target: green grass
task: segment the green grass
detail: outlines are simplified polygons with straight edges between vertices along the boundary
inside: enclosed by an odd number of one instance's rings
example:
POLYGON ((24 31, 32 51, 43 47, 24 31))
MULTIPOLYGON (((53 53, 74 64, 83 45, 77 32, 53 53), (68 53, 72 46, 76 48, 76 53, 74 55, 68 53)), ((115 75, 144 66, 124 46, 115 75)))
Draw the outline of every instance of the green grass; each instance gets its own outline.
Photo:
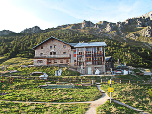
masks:
POLYGON ((140 113, 131 109, 118 104, 112 101, 111 104, 108 100, 106 103, 100 106, 96 109, 97 113, 98 114, 138 114, 140 113))
MULTIPOLYGON (((141 85, 142 86, 130 84, 125 84, 121 83, 123 84, 113 84, 112 86, 114 89, 114 93, 113 91, 112 96, 114 99, 129 105, 138 109, 140 109, 146 111, 150 113, 152 113, 152 103, 151 101, 152 99, 148 93, 148 91, 151 87, 152 89, 152 85, 147 86, 141 85)), ((101 87, 101 89, 106 91, 106 93, 109 86, 109 84, 103 84, 101 87)))
POLYGON ((12 114, 25 113, 34 113, 39 114, 37 113, 41 114, 39 113, 48 114, 81 114, 85 113, 85 111, 89 108, 89 104, 40 104, 24 103, 16 103, 10 102, 0 101, 0 113, 3 114, 3 113, 7 114, 11 114, 14 113, 12 114))
POLYGON ((102 95, 100 91, 98 90, 96 86, 87 87, 81 86, 76 86, 79 88, 66 88, 58 89, 60 88, 54 89, 50 89, 36 88, 40 85, 45 85, 47 81, 39 80, 32 80, 18 79, 14 79, 14 80, 13 84, 8 83, 9 81, 9 79, 5 77, 4 82, 5 83, 0 83, 0 87, 1 91, 0 93, 4 92, 9 94, 0 96, 0 99, 8 100, 23 101, 34 101, 51 102, 66 102, 91 101, 95 100, 101 97, 102 95))
MULTIPOLYGON (((9 71, 13 70, 17 70, 19 72, 11 73, 11 75, 22 76, 28 76, 33 72, 44 72, 48 74, 50 76, 54 76, 55 75, 55 71, 60 69, 59 68, 60 67, 54 67, 56 66, 52 67, 41 66, 33 67, 23 67, 23 68, 19 66, 11 66, 7 67, 8 72, 9 71)), ((61 67, 62 71, 62 76, 78 76, 81 74, 75 71, 68 70, 68 68, 66 67, 62 68, 61 67)), ((10 73, 9 74, 10 76, 10 73)))
POLYGON ((1 64, 7 60, 7 58, 3 56, 1 57, 0 58, 0 67, 1 65, 1 64))
MULTIPOLYGON (((33 59, 24 58, 20 57, 15 57, 17 58, 12 58, 7 60, 6 58, 5 61, 0 62, 0 66, 7 65, 24 65, 33 64, 33 59)), ((1 61, 1 57, 0 59, 1 61)), ((4 60, 4 57, 3 58, 4 60)))

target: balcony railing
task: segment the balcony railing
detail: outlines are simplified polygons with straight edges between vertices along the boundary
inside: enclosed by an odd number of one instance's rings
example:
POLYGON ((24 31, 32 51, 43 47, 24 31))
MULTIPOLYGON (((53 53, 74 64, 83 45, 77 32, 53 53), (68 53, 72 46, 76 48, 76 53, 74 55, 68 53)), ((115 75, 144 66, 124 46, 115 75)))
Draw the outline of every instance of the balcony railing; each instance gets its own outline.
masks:
POLYGON ((70 57, 70 54, 64 54, 62 55, 55 55, 43 56, 36 56, 33 58, 57 58, 60 57, 58 58, 66 57, 70 57))

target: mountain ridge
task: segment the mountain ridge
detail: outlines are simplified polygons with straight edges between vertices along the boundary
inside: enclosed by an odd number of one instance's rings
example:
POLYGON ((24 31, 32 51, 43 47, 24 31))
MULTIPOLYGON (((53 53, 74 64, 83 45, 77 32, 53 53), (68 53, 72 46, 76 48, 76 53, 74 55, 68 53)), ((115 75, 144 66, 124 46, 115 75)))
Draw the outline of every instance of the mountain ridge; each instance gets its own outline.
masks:
MULTIPOLYGON (((105 30, 108 32, 112 31, 117 24, 119 30, 122 26, 126 25, 131 24, 134 22, 138 23, 137 24, 137 27, 151 26, 152 24, 152 11, 149 12, 141 16, 137 17, 129 18, 122 22, 119 22, 121 21, 115 23, 106 21, 99 21, 99 22, 94 24, 93 22, 84 20, 82 23, 70 24, 62 25, 55 27, 58 28, 66 28, 70 26, 70 29, 82 29, 88 27, 98 28, 98 29, 100 28, 101 29, 105 27, 102 25, 107 25, 105 30)), ((27 28, 23 30, 20 32, 18 33, 37 33, 45 32, 47 31, 44 31, 48 29, 43 30, 39 28, 41 27, 37 26, 35 26, 31 28, 27 28)), ((0 35, 4 32, 9 31, 13 33, 17 33, 15 32, 13 32, 9 30, 3 30, 1 31, 0 32, 1 34, 0 35)), ((8 32, 6 35, 7 35, 10 33, 8 32)), ((5 36, 5 33, 4 34, 5 36)))

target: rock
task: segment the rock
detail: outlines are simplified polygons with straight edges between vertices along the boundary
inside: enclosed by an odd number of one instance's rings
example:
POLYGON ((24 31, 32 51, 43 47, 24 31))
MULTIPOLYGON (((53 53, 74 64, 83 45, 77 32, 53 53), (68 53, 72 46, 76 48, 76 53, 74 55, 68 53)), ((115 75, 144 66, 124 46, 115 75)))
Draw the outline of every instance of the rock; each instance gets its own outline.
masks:
POLYGON ((152 31, 151 26, 147 26, 147 27, 143 29, 139 32, 141 35, 141 36, 148 37, 152 37, 152 31))
POLYGON ((82 25, 81 29, 87 27, 94 27, 96 25, 90 21, 88 21, 84 20, 82 24, 82 25))
POLYGON ((20 32, 21 33, 40 33, 42 30, 39 28, 41 27, 35 26, 34 27, 26 29, 20 32))
POLYGON ((98 24, 95 24, 94 28, 99 28, 98 24))
POLYGON ((111 24, 113 23, 108 23, 105 29, 108 33, 109 32, 113 31, 113 29, 115 25, 111 24))
POLYGON ((80 23, 78 24, 73 24, 71 27, 71 29, 81 29, 81 27, 82 27, 80 23))
POLYGON ((0 31, 0 36, 5 35, 9 35, 10 33, 14 33, 14 32, 7 30, 2 30, 4 31, 0 31))

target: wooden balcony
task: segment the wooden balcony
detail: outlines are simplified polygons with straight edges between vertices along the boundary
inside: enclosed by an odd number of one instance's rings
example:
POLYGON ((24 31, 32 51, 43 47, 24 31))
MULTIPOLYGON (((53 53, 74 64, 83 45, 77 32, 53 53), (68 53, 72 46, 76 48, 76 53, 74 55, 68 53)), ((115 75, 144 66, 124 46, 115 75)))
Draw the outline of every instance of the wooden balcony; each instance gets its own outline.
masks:
POLYGON ((70 57, 70 54, 64 54, 60 55, 55 55, 43 56, 36 56, 33 58, 65 58, 70 57))

